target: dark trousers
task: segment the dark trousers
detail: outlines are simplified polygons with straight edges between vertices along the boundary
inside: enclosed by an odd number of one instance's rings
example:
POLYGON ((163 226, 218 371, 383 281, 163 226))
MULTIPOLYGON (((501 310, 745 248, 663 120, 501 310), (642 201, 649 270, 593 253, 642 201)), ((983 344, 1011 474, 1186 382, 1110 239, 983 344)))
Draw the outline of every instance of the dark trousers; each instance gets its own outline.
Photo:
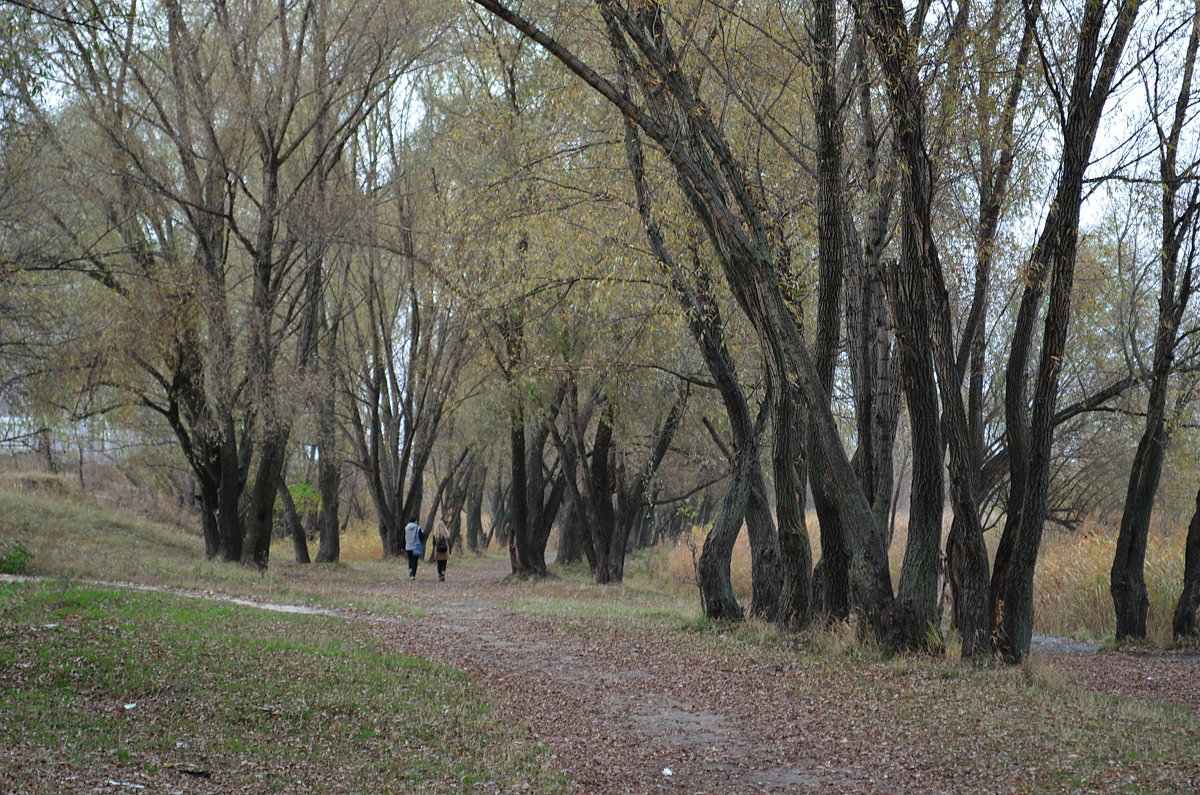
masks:
POLYGON ((447 560, 440 559, 436 561, 437 567, 437 571, 440 579, 444 579, 446 568, 447 560))
POLYGON ((410 577, 415 577, 420 556, 411 550, 407 550, 409 571, 410 577))

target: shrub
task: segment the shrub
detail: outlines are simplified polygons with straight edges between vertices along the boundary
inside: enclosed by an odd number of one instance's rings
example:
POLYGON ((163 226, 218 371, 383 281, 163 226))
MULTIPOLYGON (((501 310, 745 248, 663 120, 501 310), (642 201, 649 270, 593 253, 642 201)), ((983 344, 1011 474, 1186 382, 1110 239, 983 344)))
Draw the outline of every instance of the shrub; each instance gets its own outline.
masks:
POLYGON ((14 575, 22 575, 27 573, 29 561, 34 557, 21 543, 0 547, 0 573, 14 575))

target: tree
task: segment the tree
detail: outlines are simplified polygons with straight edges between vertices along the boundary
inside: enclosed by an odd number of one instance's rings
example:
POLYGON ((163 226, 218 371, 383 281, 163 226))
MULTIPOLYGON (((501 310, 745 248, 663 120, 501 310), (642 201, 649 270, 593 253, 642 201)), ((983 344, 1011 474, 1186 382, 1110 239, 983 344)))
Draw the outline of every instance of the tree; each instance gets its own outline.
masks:
MULTIPOLYGON (((1075 46, 1069 89, 1054 82, 1053 65, 1043 62, 1044 73, 1058 102, 1063 143, 1054 198, 1043 221, 1037 243, 1031 253, 1005 373, 1005 412, 1011 476, 1004 532, 995 559, 991 586, 994 645, 997 653, 1011 663, 1027 656, 1032 632, 1033 578, 1046 512, 1055 416, 1069 322, 1083 184, 1104 108, 1115 86, 1124 50, 1139 9, 1138 0, 1121 0, 1110 23, 1103 1, 1086 0, 1075 46), (1030 405, 1029 363, 1037 316, 1047 297, 1039 360, 1033 382, 1032 411, 1030 405)), ((1042 41, 1041 57, 1047 58, 1042 41)))
POLYGON ((760 212, 747 188, 746 175, 685 78, 685 72, 666 32, 667 19, 659 8, 630 9, 619 3, 601 3, 600 11, 611 42, 638 71, 639 97, 647 103, 644 107, 531 22, 493 0, 478 0, 478 4, 541 45, 630 119, 669 159, 679 182, 720 259, 727 280, 737 300, 755 328, 762 348, 779 354, 763 356, 768 363, 785 361, 789 372, 778 374, 777 384, 795 379, 814 424, 816 443, 829 461, 825 485, 832 495, 852 552, 851 577, 852 602, 872 631, 881 632, 892 596, 885 561, 875 540, 874 518, 844 450, 816 365, 789 312, 779 288, 773 248, 760 212))
MULTIPOLYGON (((1179 157, 1185 124, 1193 104, 1193 80, 1200 34, 1200 6, 1195 5, 1173 113, 1168 129, 1155 125, 1158 136, 1158 170, 1161 183, 1158 309, 1149 372, 1142 376, 1148 391, 1144 429, 1139 440, 1129 478, 1114 559, 1110 575, 1110 589, 1116 614, 1116 639, 1145 638, 1149 600, 1144 578, 1146 545, 1152 509, 1171 432, 1168 422, 1167 397, 1184 315, 1197 282, 1194 272, 1195 240, 1200 221, 1200 191, 1194 186, 1182 196, 1183 186, 1182 174, 1195 170, 1195 161, 1180 168, 1179 157)), ((1152 112, 1159 118, 1158 101, 1150 75, 1145 80, 1152 112)), ((1158 58, 1152 57, 1150 62, 1158 73, 1158 58)))
MULTIPOLYGON (((109 379, 171 426, 199 484, 207 554, 267 566, 272 512, 291 434, 291 397, 283 385, 300 363, 285 356, 282 343, 297 332, 296 316, 287 310, 305 301, 293 291, 298 282, 316 290, 320 245, 297 234, 305 213, 326 209, 314 184, 336 177, 343 150, 370 111, 412 60, 403 56, 404 29, 384 22, 382 5, 349 8, 314 0, 289 9, 253 7, 238 15, 221 4, 203 11, 166 0, 157 17, 117 9, 95 25, 53 27, 55 74, 64 81, 66 100, 54 116, 28 96, 27 109, 71 169, 95 162, 82 214, 49 216, 71 240, 75 256, 127 326, 121 366, 110 361, 109 379), (312 56, 313 37, 327 43, 334 57, 312 56), (135 334, 134 325, 163 331, 147 343, 135 334), (67 120, 80 124, 85 135, 67 135, 67 120), (307 262, 310 279, 294 279, 307 262), (250 125, 236 122, 249 109, 250 125)), ((302 343, 297 357, 310 357, 312 344, 302 343)), ((310 308, 322 303, 305 292, 310 308)))

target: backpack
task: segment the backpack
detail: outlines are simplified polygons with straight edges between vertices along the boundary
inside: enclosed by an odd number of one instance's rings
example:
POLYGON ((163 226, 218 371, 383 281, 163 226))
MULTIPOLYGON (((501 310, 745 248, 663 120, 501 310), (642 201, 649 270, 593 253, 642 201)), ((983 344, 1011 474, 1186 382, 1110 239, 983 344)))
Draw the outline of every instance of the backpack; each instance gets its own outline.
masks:
POLYGON ((444 552, 448 551, 449 546, 448 541, 444 536, 437 538, 436 545, 436 552, 444 552))

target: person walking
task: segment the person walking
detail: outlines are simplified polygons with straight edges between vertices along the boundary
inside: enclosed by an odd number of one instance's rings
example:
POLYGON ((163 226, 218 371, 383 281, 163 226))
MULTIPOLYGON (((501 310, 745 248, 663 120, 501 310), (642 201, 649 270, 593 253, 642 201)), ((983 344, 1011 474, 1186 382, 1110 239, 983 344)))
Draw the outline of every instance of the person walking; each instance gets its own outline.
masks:
POLYGON ((418 563, 424 552, 424 543, 426 535, 422 530, 415 517, 411 517, 405 528, 405 549, 408 557, 409 575, 409 580, 415 580, 418 563))
POLYGON ((444 525, 438 528, 433 537, 433 543, 434 559, 436 563, 439 581, 445 581, 445 574, 451 546, 449 536, 444 525))

